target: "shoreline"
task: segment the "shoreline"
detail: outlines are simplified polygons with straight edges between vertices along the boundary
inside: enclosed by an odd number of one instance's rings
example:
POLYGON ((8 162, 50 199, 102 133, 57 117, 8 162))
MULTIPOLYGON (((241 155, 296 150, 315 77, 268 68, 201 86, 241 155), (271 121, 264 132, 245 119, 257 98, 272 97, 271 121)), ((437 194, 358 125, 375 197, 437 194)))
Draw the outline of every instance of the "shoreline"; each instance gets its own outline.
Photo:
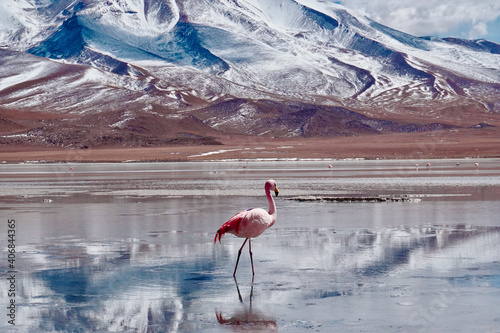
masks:
POLYGON ((221 139, 222 145, 177 145, 153 147, 126 147, 118 146, 77 149, 8 145, 0 146, 0 163, 5 164, 30 163, 118 163, 137 162, 240 161, 295 161, 299 160, 320 161, 353 160, 400 160, 500 158, 500 129, 493 128, 488 130, 446 131, 427 132, 404 134, 391 134, 349 137, 321 138, 299 138, 227 137, 221 139))
MULTIPOLYGON (((141 163, 139 164, 162 163, 227 163, 262 162, 342 162, 365 161, 385 161, 389 162, 394 161, 422 161, 429 162, 442 160, 457 161, 478 161, 490 159, 496 159, 500 160, 500 154, 499 156, 459 157, 443 157, 421 158, 335 158, 275 158, 261 159, 257 158, 253 159, 211 159, 203 160, 199 159, 195 160, 138 160, 112 161, 100 161, 86 160, 82 161, 62 160, 31 160, 12 162, 0 161, 0 165, 40 165, 59 164, 63 165, 70 164, 128 164, 141 163)), ((420 168, 425 168, 425 165, 420 165, 420 168)))

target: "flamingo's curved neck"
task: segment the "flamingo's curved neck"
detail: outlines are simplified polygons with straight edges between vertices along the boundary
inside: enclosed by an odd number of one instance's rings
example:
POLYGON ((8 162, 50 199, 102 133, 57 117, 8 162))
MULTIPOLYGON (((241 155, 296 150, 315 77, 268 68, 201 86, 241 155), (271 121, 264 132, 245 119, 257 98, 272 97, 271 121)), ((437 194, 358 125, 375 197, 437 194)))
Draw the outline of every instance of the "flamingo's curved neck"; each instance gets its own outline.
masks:
POLYGON ((265 191, 269 206, 269 214, 273 216, 275 220, 277 214, 276 210, 276 206, 273 198, 271 194, 270 184, 266 184, 265 191))

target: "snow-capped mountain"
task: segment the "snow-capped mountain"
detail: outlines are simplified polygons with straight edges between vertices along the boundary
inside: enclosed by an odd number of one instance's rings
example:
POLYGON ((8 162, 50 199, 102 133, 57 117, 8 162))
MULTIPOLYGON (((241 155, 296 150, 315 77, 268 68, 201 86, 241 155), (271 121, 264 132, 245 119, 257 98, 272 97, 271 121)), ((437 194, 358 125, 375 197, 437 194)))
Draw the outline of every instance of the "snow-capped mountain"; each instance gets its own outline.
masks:
POLYGON ((389 28, 347 8, 327 0, 110 0, 106 1, 44 0, 5 0, 0 5, 0 65, 0 107, 6 115, 0 128, 16 140, 42 138, 45 143, 71 146, 67 140, 85 141, 86 136, 92 136, 91 145, 140 136, 141 144, 167 143, 180 135, 194 141, 223 132, 258 135, 268 133, 270 125, 279 126, 278 135, 286 136, 317 135, 323 136, 428 129, 428 124, 438 123, 442 126, 470 126, 480 122, 499 125, 500 103, 500 45, 489 41, 415 37, 389 28), (37 119, 51 118, 41 127, 28 122, 19 113, 29 111, 37 119), (312 123, 318 117, 327 122, 325 131, 312 123), (98 133, 90 134, 94 124, 102 125, 98 133), (60 127, 68 129, 69 133, 57 131, 60 127))

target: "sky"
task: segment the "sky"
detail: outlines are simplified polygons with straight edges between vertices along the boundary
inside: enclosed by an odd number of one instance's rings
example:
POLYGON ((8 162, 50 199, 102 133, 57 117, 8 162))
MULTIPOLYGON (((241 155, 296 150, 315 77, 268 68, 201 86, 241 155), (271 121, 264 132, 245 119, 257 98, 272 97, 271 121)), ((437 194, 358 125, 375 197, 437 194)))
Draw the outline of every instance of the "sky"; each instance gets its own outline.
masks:
POLYGON ((486 39, 500 44, 500 0, 371 0, 341 0, 336 2, 367 15, 369 18, 392 28, 417 36, 455 37, 469 39, 486 39))

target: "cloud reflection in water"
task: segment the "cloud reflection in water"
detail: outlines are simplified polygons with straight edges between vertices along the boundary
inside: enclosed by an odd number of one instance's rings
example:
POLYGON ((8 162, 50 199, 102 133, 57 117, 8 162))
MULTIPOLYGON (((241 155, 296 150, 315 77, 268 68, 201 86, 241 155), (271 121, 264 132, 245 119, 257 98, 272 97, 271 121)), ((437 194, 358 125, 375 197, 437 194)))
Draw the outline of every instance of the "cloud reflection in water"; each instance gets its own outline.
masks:
MULTIPOLYGON (((25 247, 23 274, 19 276, 19 321, 26 331, 81 331, 182 332, 213 329, 215 324, 251 329, 263 328, 272 331, 278 328, 276 317, 266 309, 273 303, 293 304, 298 299, 307 304, 314 304, 322 299, 345 297, 354 298, 367 292, 367 286, 391 276, 435 276, 456 274, 450 283, 460 284, 465 274, 483 274, 483 267, 497 263, 500 256, 500 227, 444 226, 410 227, 338 231, 331 229, 272 229, 256 247, 256 251, 267 254, 267 260, 261 259, 255 263, 260 267, 255 287, 261 296, 257 305, 252 303, 254 286, 252 282, 249 303, 237 303, 237 311, 217 310, 214 318, 213 309, 235 298, 235 288, 241 298, 238 285, 231 287, 230 281, 234 252, 232 247, 239 247, 238 242, 229 241, 226 247, 214 249, 208 234, 171 233, 157 234, 145 240, 116 239, 103 241, 101 252, 94 249, 99 241, 86 242, 79 239, 65 239, 50 245, 32 244, 25 247), (267 311, 260 311, 257 307, 263 306, 267 311)), ((499 284, 496 276, 488 276, 482 280, 499 284)), ((0 287, 6 290, 5 280, 0 287)))

